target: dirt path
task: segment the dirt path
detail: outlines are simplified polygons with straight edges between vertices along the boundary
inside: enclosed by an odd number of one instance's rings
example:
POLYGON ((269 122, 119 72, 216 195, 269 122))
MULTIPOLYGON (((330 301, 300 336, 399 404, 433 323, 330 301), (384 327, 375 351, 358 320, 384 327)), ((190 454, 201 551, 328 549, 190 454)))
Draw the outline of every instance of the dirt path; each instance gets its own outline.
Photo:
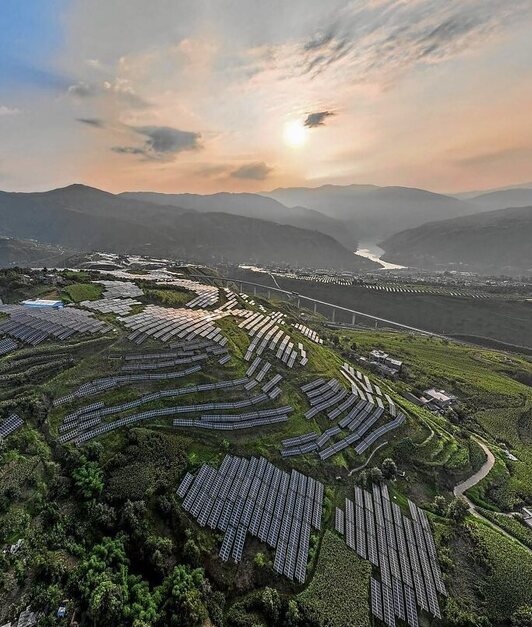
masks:
POLYGON ((464 494, 469 489, 478 483, 488 475, 495 463, 495 457, 489 448, 481 441, 474 437, 475 440, 483 450, 487 456, 487 460, 477 472, 456 486, 453 491, 455 497, 462 496, 468 503, 471 509, 475 507, 464 494))
POLYGON ((367 466, 371 460, 374 454, 381 448, 387 444, 388 444, 388 441, 384 441, 373 450, 368 458, 366 462, 359 466, 350 470, 347 476, 351 476, 354 472, 361 470, 367 466))
POLYGON ((465 494, 466 491, 478 483, 488 475, 495 463, 495 457, 489 448, 478 438, 474 438, 475 440, 487 455, 487 460, 477 472, 456 486, 453 491, 455 497, 460 497, 465 500, 469 507, 469 512, 474 516, 487 522, 498 530, 502 534, 513 541, 517 543, 531 553, 531 549, 521 542, 516 538, 498 525, 492 521, 486 518, 479 512, 474 504, 465 494))

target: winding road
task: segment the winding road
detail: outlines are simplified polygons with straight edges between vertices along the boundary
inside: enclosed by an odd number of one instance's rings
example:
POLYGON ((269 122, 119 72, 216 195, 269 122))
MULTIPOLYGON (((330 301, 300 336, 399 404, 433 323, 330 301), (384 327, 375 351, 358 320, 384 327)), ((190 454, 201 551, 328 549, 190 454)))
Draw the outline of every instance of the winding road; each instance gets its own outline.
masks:
POLYGON ((495 463, 495 457, 489 448, 479 438, 474 438, 475 442, 481 447, 486 454, 487 460, 477 472, 462 482, 455 486, 453 492, 455 497, 460 497, 465 500, 469 508, 469 512, 474 516, 487 522, 505 536, 510 539, 519 544, 530 553, 532 553, 531 549, 521 542, 515 537, 506 531, 494 522, 486 518, 479 512, 474 504, 465 494, 466 491, 478 483, 488 475, 495 463))

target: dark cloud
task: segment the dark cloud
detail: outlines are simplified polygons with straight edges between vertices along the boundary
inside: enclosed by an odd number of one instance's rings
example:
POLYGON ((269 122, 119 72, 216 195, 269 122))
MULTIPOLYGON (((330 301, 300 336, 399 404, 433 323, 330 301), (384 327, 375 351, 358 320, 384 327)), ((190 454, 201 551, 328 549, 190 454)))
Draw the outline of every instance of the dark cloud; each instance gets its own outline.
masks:
POLYGON ((325 119, 331 116, 336 115, 331 111, 322 111, 320 112, 316 112, 308 114, 308 115, 304 122, 304 126, 311 128, 322 126, 325 124, 325 119))
POLYGON ((68 93, 76 96, 82 98, 86 98, 91 97, 96 95, 98 91, 95 86, 84 82, 85 81, 78 81, 78 82, 68 87, 68 93))
POLYGON ((231 172, 230 176, 234 178, 252 180, 265 180, 273 169, 262 162, 253 162, 255 163, 244 164, 232 172, 231 172))
POLYGON ((147 157, 146 150, 142 148, 135 147, 129 146, 115 146, 110 149, 114 152, 120 154, 125 154, 142 155, 147 157))
POLYGON ((331 21, 329 26, 325 25, 312 37, 302 43, 300 67, 302 73, 314 78, 332 66, 341 66, 342 71, 349 71, 352 80, 363 82, 382 79, 393 80, 403 71, 417 64, 433 64, 445 61, 482 44, 488 37, 530 10, 530 0, 516 0, 511 3, 502 3, 498 0, 449 0, 442 4, 441 0, 425 0, 421 2, 397 2, 393 0, 381 0, 377 2, 353 2, 339 11, 331 21))
POLYGON ((140 147, 130 146, 116 146, 111 149, 118 154, 130 154, 141 155, 147 159, 168 160, 174 155, 184 151, 198 150, 202 147, 200 141, 201 135, 198 133, 180 130, 169 127, 149 126, 133 127, 134 131, 145 138, 144 145, 140 147))
POLYGON ((97 128, 103 128, 105 124, 104 124, 103 120, 102 120, 98 118, 77 118, 77 121, 83 124, 91 126, 97 128))

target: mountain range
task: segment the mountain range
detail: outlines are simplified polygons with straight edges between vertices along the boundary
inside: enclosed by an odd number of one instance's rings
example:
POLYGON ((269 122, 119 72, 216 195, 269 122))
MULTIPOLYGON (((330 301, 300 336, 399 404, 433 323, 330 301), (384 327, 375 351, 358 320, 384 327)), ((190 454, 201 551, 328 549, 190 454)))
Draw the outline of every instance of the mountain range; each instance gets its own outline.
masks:
POLYGON ((94 250, 167 256, 209 263, 225 262, 236 263, 246 262, 258 264, 275 263, 303 267, 320 267, 355 270, 374 267, 374 263, 356 256, 331 236, 320 232, 265 220, 218 212, 201 212, 172 205, 163 205, 113 194, 79 184, 45 192, 29 193, 0 192, 0 235, 16 239, 29 240, 66 247, 78 251, 90 251, 94 250))
POLYGON ((481 272, 525 271, 529 266, 526 251, 522 252, 523 236, 529 227, 530 213, 506 213, 497 217, 484 215, 489 210, 532 206, 532 188, 518 187, 464 195, 460 198, 409 187, 380 187, 373 185, 326 185, 316 188, 283 188, 264 193, 168 194, 153 192, 128 192, 113 194, 79 183, 64 188, 34 193, 0 192, 0 236, 11 238, 9 245, 4 242, 4 258, 12 263, 39 258, 40 252, 32 245, 15 240, 30 240, 75 251, 108 251, 183 258, 206 263, 251 263, 358 270, 368 270, 378 267, 372 262, 352 254, 359 242, 370 243, 382 242, 386 260, 427 269, 464 265, 481 272))
POLYGON ((451 268, 483 273, 506 274, 532 273, 532 206, 502 209, 446 220, 428 223, 412 229, 402 231, 390 237, 380 244, 385 251, 384 260, 405 265, 420 267, 426 269, 446 269, 451 268))

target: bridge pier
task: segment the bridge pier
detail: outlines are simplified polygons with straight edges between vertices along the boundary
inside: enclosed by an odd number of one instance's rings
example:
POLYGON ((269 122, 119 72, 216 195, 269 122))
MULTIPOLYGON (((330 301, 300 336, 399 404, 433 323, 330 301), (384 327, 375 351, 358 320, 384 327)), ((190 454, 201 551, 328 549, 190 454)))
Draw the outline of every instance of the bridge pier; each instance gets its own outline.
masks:
POLYGON ((271 299, 271 291, 269 288, 267 293, 268 299, 271 299))
POLYGON ((317 312, 317 304, 318 303, 314 302, 314 306, 313 309, 315 315, 317 312))
POLYGON ((332 310, 332 322, 335 322, 336 313, 336 309, 334 307, 332 310))
POLYGON ((297 303, 297 307, 300 308, 301 306, 300 302, 300 298, 298 296, 297 303))
POLYGON ((355 326, 356 322, 356 314, 352 314, 352 325, 355 326))
POLYGON ((255 285, 253 288, 253 295, 256 296, 257 294, 257 290, 255 285))

